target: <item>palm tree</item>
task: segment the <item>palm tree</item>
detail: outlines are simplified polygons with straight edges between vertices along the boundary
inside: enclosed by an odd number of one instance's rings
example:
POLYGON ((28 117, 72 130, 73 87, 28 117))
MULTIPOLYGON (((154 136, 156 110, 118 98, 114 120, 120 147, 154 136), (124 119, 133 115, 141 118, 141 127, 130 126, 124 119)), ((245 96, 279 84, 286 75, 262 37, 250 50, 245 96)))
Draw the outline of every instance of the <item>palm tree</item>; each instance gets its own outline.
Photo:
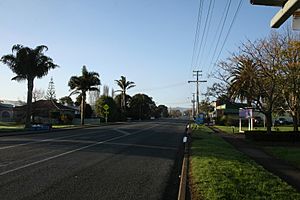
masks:
POLYGON ((126 110, 126 91, 131 88, 134 87, 135 87, 135 83, 131 81, 127 81, 126 79, 127 78, 123 76, 122 75, 120 80, 115 80, 118 85, 121 89, 116 91, 117 92, 121 92, 122 99, 121 102, 121 108, 124 113, 126 110))
POLYGON ((89 91, 99 91, 99 88, 96 86, 98 86, 102 83, 100 83, 99 74, 95 72, 88 72, 85 65, 84 67, 83 65, 82 71, 82 75, 80 76, 72 76, 69 81, 68 85, 70 88, 70 90, 73 90, 70 95, 76 94, 80 94, 81 96, 81 103, 80 107, 81 113, 81 125, 84 125, 84 118, 86 99, 86 92, 89 91))
POLYGON ((32 94, 34 86, 34 78, 41 78, 46 75, 47 75, 49 70, 58 67, 58 65, 54 64, 51 58, 44 55, 44 51, 48 50, 48 46, 42 45, 38 46, 34 49, 27 47, 22 46, 24 45, 17 44, 12 47, 12 54, 2 56, 0 61, 5 64, 9 66, 9 68, 17 75, 11 79, 13 80, 20 81, 27 80, 27 102, 26 115, 25 128, 31 128, 31 122, 32 98, 32 94))
POLYGON ((234 98, 238 98, 242 101, 246 99, 247 103, 247 104, 250 108, 253 98, 254 93, 255 95, 255 90, 257 86, 256 80, 257 76, 257 71, 256 66, 252 60, 248 58, 241 56, 234 58, 234 63, 235 61, 236 65, 232 73, 231 79, 230 81, 229 92, 230 96, 234 98))

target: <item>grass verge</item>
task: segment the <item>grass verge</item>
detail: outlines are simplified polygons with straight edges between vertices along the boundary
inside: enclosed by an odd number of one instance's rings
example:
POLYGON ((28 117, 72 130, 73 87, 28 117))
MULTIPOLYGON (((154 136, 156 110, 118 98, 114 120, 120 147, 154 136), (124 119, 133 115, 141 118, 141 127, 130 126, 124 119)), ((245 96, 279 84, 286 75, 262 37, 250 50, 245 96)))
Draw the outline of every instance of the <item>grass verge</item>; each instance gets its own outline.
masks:
POLYGON ((283 199, 300 199, 300 194, 293 188, 279 178, 273 175, 260 166, 243 154, 233 148, 232 146, 216 135, 209 129, 203 126, 193 132, 193 140, 191 150, 190 169, 190 174, 192 185, 192 191, 193 199, 227 199, 236 200, 245 199, 249 200, 254 199, 274 199, 278 200, 283 199))
MULTIPOLYGON (((217 125, 213 126, 219 129, 224 132, 231 134, 235 134, 239 133, 239 127, 235 126, 222 126, 217 125)), ((281 132, 288 131, 293 131, 293 127, 291 126, 278 126, 276 127, 272 127, 272 131, 283 131, 281 132)), ((267 129, 263 127, 254 127, 254 131, 259 130, 266 131, 267 129)), ((242 127, 242 129, 243 131, 248 130, 248 127, 242 127)))
POLYGON ((296 167, 300 168, 300 147, 295 147, 283 146, 279 147, 281 146, 272 147, 274 146, 270 146, 268 147, 264 147, 265 151, 277 158, 284 160, 288 162, 296 167))
POLYGON ((22 124, 17 124, 13 122, 0 122, 0 132, 7 132, 20 131, 24 130, 24 125, 22 124))

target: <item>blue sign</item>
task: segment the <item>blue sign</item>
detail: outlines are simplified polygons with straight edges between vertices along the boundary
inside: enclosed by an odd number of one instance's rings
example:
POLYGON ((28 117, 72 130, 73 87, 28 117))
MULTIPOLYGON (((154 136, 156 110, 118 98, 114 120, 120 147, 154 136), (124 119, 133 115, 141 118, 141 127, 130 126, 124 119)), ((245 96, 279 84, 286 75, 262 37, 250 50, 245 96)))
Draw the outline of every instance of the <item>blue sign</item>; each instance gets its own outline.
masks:
POLYGON ((204 124, 204 113, 200 113, 196 118, 195 122, 197 122, 195 123, 199 125, 204 124))

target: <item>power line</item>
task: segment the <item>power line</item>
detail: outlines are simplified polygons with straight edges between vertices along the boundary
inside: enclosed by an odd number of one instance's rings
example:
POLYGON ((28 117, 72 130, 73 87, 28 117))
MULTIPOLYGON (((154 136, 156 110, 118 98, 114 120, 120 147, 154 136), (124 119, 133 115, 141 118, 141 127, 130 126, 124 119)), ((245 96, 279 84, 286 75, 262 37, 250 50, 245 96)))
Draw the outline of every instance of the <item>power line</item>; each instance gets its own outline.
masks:
POLYGON ((234 23, 241 8, 243 1, 244 0, 240 0, 238 6, 236 10, 233 18, 230 25, 224 40, 220 50, 216 59, 213 64, 211 71, 212 71, 214 67, 219 59, 220 56, 227 41, 229 35, 232 29, 234 23))
POLYGON ((223 19, 220 33, 219 34, 217 42, 213 52, 213 55, 211 59, 210 65, 211 65, 214 59, 215 55, 217 51, 217 46, 218 48, 219 44, 224 28, 224 26, 225 26, 228 15, 230 8, 231 4, 231 0, 229 0, 227 3, 227 5, 225 9, 225 11, 223 14, 224 16, 224 13, 225 13, 225 17, 223 19))
POLYGON ((197 70, 192 72, 197 73, 193 75, 196 76, 196 81, 188 81, 188 83, 196 83, 196 104, 197 102, 196 107, 196 114, 198 115, 200 110, 199 101, 199 83, 204 82, 208 82, 205 80, 199 80, 199 76, 202 76, 201 72, 203 71, 197 70))
POLYGON ((199 36, 200 32, 199 32, 201 25, 202 12, 203 6, 203 0, 200 0, 199 3, 198 13, 196 29, 194 41, 193 48, 193 52, 192 56, 191 67, 189 71, 191 71, 192 68, 194 64, 195 55, 197 51, 198 47, 199 40, 199 36))
MULTIPOLYGON (((222 32, 224 31, 222 30, 221 29, 222 21, 224 23, 222 19, 224 19, 227 12, 226 13, 228 5, 230 2, 231 1, 227 0, 227 2, 222 13, 222 15, 217 26, 217 30, 215 32, 214 36, 212 37, 212 41, 215 41, 211 43, 213 43, 217 41, 218 34, 219 32, 219 37, 220 37, 222 32)), ((208 52, 207 56, 208 54, 208 56, 211 55, 212 50, 214 46, 213 44, 211 45, 210 46, 208 52)), ((224 27, 225 23, 224 25, 222 27, 224 27)), ((218 46, 218 45, 219 44, 215 45, 218 46)), ((201 65, 202 67, 202 62, 201 65)))
POLYGON ((183 84, 186 84, 186 82, 179 82, 181 83, 177 83, 163 86, 154 87, 150 88, 138 89, 137 88, 129 91, 132 91, 130 92, 139 91, 148 91, 159 90, 166 89, 174 87, 182 86, 186 86, 183 84))
POLYGON ((237 15, 242 5, 242 2, 244 1, 240 0, 239 4, 235 13, 233 19, 231 23, 228 31, 226 35, 225 40, 224 40, 220 51, 216 60, 216 62, 217 62, 223 49, 225 44, 226 44, 227 40, 232 28, 235 21, 237 17, 237 15))
POLYGON ((212 1, 210 1, 209 4, 209 6, 205 20, 204 30, 203 31, 200 44, 199 49, 197 55, 196 61, 196 65, 198 64, 199 58, 200 53, 202 49, 202 46, 203 42, 207 27, 208 20, 211 13, 212 1))
POLYGON ((201 41, 202 43, 203 39, 204 39, 204 43, 203 46, 200 47, 198 54, 198 58, 197 62, 198 66, 202 66, 201 64, 203 59, 200 58, 202 58, 204 57, 202 56, 204 51, 205 51, 205 48, 207 40, 208 34, 210 29, 212 17, 214 12, 215 2, 215 0, 211 0, 213 1, 210 1, 210 3, 207 15, 208 21, 204 22, 208 24, 208 26, 206 30, 204 30, 203 35, 204 33, 204 38, 203 37, 201 41), (199 57, 200 59, 200 60, 199 62, 199 57), (200 54, 200 57, 199 56, 200 54))

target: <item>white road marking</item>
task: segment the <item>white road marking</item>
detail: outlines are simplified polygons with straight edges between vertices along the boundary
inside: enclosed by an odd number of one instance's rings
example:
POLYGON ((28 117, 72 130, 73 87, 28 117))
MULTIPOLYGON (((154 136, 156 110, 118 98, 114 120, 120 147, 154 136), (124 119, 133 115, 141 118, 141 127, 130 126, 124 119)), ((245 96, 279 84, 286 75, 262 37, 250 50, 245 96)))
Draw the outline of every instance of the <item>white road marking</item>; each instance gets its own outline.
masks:
POLYGON ((154 149, 169 150, 177 150, 177 148, 171 147, 158 146, 148 145, 131 144, 129 143, 114 143, 108 142, 105 144, 113 145, 128 146, 136 147, 147 148, 154 149))
MULTIPOLYGON (((97 133, 98 133, 98 131, 94 131, 94 132, 87 133, 83 133, 71 135, 65 136, 54 138, 45 139, 41 140, 35 140, 32 142, 25 143, 14 145, 2 147, 0 147, 0 150, 8 149, 21 146, 25 146, 27 145, 41 143, 46 142, 53 141, 61 139, 69 138, 77 136, 86 135, 97 133)), ((2 141, 6 141, 4 140, 0 140, 0 142, 2 141)))
POLYGON ((132 134, 128 132, 120 129, 113 129, 113 130, 118 132, 121 133, 126 134, 124 135, 129 135, 132 134))
POLYGON ((2 176, 10 173, 13 172, 29 167, 35 165, 57 158, 73 153, 79 151, 92 147, 97 145, 102 144, 115 140, 130 136, 135 135, 142 132, 146 130, 148 130, 157 126, 159 125, 156 125, 137 131, 130 135, 124 135, 116 137, 106 140, 97 142, 97 143, 92 144, 82 147, 71 150, 57 155, 53 156, 40 160, 24 165, 10 170, 5 171, 0 173, 0 176, 2 176))

